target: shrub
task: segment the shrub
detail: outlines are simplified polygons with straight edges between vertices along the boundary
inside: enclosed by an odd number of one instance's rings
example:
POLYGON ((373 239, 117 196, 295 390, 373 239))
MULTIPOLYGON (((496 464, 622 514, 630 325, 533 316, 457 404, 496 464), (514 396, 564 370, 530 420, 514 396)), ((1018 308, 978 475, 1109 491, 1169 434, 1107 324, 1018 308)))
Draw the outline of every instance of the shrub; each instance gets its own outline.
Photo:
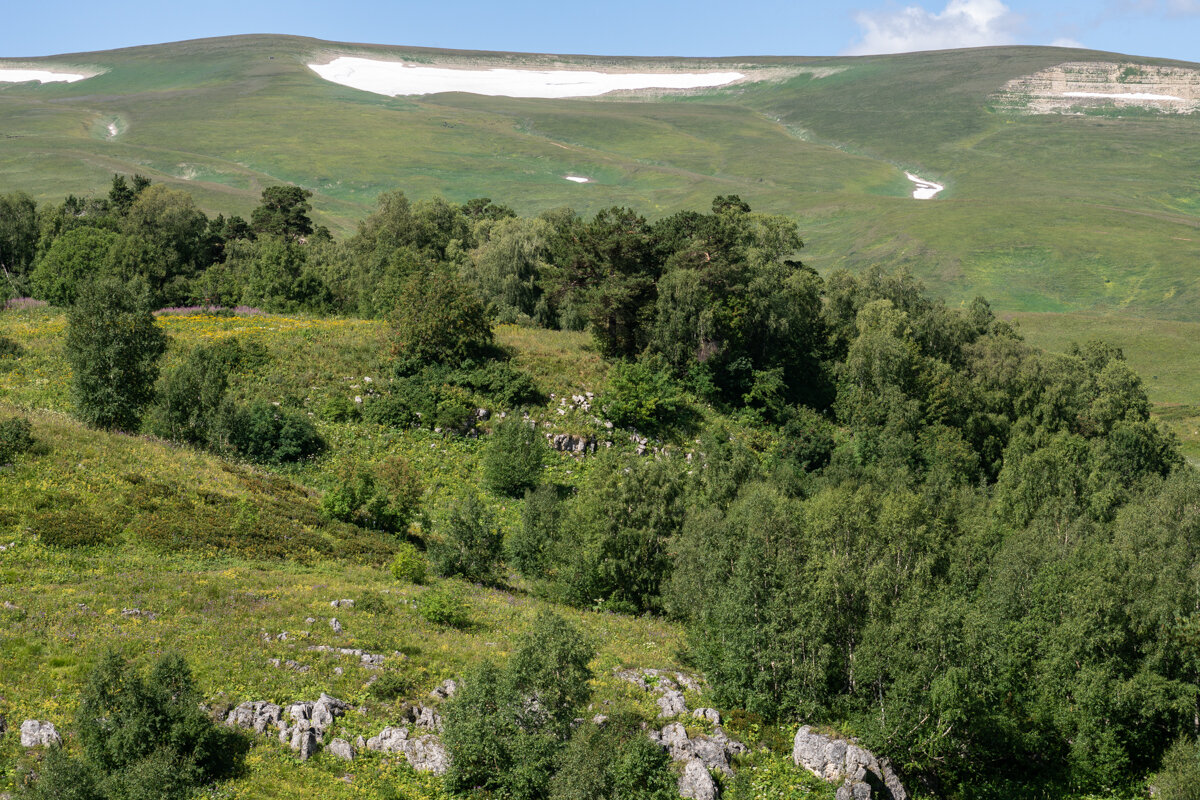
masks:
POLYGON ((359 405, 344 395, 335 395, 326 399, 318 411, 320 419, 330 422, 349 422, 359 419, 361 414, 359 405))
POLYGON ((148 294, 143 288, 138 292, 116 279, 107 278, 87 284, 82 290, 68 317, 65 353, 72 370, 72 397, 79 417, 88 424, 106 429, 137 430, 143 409, 152 401, 159 368, 159 361, 166 348, 166 335, 155 323, 148 294))
POLYGON ((169 800, 190 796, 198 785, 233 775, 249 747, 238 733, 215 725, 198 706, 200 698, 186 662, 179 655, 162 655, 145 679, 118 655, 109 651, 91 673, 80 698, 76 726, 83 753, 79 761, 54 752, 33 791, 33 797, 80 800, 169 800))
POLYGON ((584 724, 575 730, 560 760, 560 768, 552 780, 550 797, 554 800, 677 800, 679 795, 667 752, 649 740, 641 731, 638 721, 630 716, 614 715, 602 726, 584 724))
POLYGON ((1157 800, 1200 800, 1200 745, 1195 739, 1181 738, 1171 745, 1163 757, 1160 771, 1149 781, 1158 791, 1154 795, 1157 800))
POLYGON ((658 359, 649 361, 617 362, 610 373, 609 389, 599 398, 599 405, 607 418, 619 427, 629 428, 657 436, 671 427, 688 421, 693 412, 682 393, 658 359))
POLYGON ((0 466, 10 463, 33 446, 32 427, 28 419, 21 417, 12 417, 0 421, 0 466))
POLYGON ((420 419, 415 409, 404 394, 397 392, 372 397, 365 402, 362 412, 363 419, 369 422, 388 427, 407 428, 413 425, 420 419))
POLYGON ((149 430, 157 436, 198 445, 212 445, 215 439, 218 415, 225 400, 231 371, 263 357, 261 345, 242 346, 237 339, 229 339, 217 344, 197 347, 188 353, 183 362, 159 381, 156 401, 148 422, 149 430))
POLYGON ((220 437, 235 453, 250 460, 268 463, 281 463, 300 460, 317 455, 325 449, 325 443, 309 420, 299 413, 279 407, 260 399, 245 407, 227 402, 222 408, 218 425, 220 437))
POLYGON ((511 497, 519 496, 539 483, 548 451, 547 444, 532 426, 514 416, 500 422, 489 438, 482 459, 483 482, 492 491, 511 497))
POLYGON ((526 493, 521 526, 506 538, 506 558, 516 570, 528 578, 548 578, 557 565, 562 505, 555 486, 543 485, 526 493))
POLYGON ((476 408, 471 393, 463 387, 448 385, 442 385, 435 390, 436 410, 429 427, 465 434, 474 426, 476 408))
POLYGON ((376 699, 385 702, 408 696, 418 688, 418 681, 415 675, 394 670, 386 670, 370 686, 369 693, 376 699))
POLYGON ((335 519, 370 528, 404 532, 417 511, 423 487, 415 472, 407 460, 400 456, 391 456, 371 470, 356 464, 344 468, 338 485, 323 496, 321 503, 322 514, 328 519, 335 519))
POLYGON ((577 629, 554 615, 543 612, 518 643, 512 656, 502 669, 485 660, 465 676, 458 692, 445 708, 443 740, 452 759, 446 782, 454 790, 482 789, 500 796, 519 800, 545 797, 563 745, 568 738, 572 720, 590 695, 588 663, 595 651, 577 629))
POLYGON ((60 511, 46 511, 33 515, 29 520, 27 526, 29 534, 38 536, 43 544, 54 547, 67 548, 107 544, 115 537, 112 527, 102 519, 85 508, 71 508, 60 511))
POLYGON ((20 358, 25 352, 23 347, 12 339, 4 336, 0 336, 0 361, 8 358, 15 359, 20 358))
POLYGON ((503 537, 493 513, 478 495, 469 493, 452 501, 444 511, 439 526, 440 537, 431 541, 429 551, 437 573, 444 576, 460 576, 470 581, 481 583, 495 583, 498 578, 498 569, 503 537))
POLYGON ((535 405, 544 402, 544 397, 531 376, 516 368, 506 361, 490 360, 482 366, 457 371, 451 376, 454 382, 473 390, 495 407, 502 408, 514 408, 525 405, 535 405))
POLYGON ((410 582, 414 584, 423 584, 426 577, 427 565, 426 560, 422 553, 412 544, 406 542, 399 545, 390 566, 391 575, 398 580, 410 582))
POLYGON ((455 628, 465 628, 470 622, 470 608, 461 587, 453 583, 443 582, 425 590, 417 600, 418 613, 426 620, 437 625, 455 628))

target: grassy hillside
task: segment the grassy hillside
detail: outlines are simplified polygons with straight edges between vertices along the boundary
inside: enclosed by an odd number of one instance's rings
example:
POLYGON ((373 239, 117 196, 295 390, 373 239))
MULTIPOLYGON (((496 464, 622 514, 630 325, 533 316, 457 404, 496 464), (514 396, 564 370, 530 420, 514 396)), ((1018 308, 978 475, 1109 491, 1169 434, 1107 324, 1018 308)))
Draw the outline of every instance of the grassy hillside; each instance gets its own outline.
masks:
MULTIPOLYGON (((397 720, 404 702, 428 702, 428 691, 486 657, 503 660, 540 611, 552 609, 580 627, 595 642, 593 705, 655 719, 654 696, 612 675, 615 667, 682 669, 683 629, 659 617, 590 613, 543 599, 513 572, 498 589, 437 577, 420 586, 395 579, 387 567, 396 539, 322 518, 317 488, 332 486, 348 463, 402 453, 426 485, 422 503, 429 510, 466 484, 479 485, 480 449, 478 440, 361 423, 316 421, 331 450, 324 458, 299 466, 264 469, 156 439, 90 430, 66 414, 70 372, 61 352, 65 318, 57 311, 36 308, 0 315, 0 330, 25 350, 21 358, 0 361, 0 420, 18 413, 32 419, 35 447, 0 472, 0 710, 12 731, 25 719, 47 719, 70 732, 80 687, 105 650, 115 649, 145 667, 166 651, 180 652, 188 658, 205 701, 218 712, 249 699, 284 703, 328 693, 352 704, 331 737, 372 736, 397 720), (459 628, 431 623, 418 612, 426 593, 453 586, 464 592, 470 621, 459 628), (384 667, 373 671, 354 657, 308 649, 324 645, 384 655, 384 667), (372 682, 383 677, 405 687, 392 699, 371 691, 372 682), (330 609, 331 600, 354 599, 355 607, 330 609), (336 617, 345 630, 334 633, 329 618, 336 617)), ((386 379, 381 323, 267 315, 232 317, 160 316, 173 341, 168 366, 193 346, 230 336, 264 345, 272 358, 258 368, 233 376, 234 389, 316 409, 330 398, 362 395, 386 379)), ((243 774, 203 796, 227 798, 283 798, 302 790, 324 798, 447 798, 441 780, 413 771, 403 759, 364 754, 351 766, 325 753, 305 764, 271 738, 254 737, 243 774)), ((496 336, 546 392, 601 390, 607 369, 585 335, 500 327, 496 336)), ((0 792, 15 790, 36 758, 11 734, 0 738, 0 792)), ((804 797, 832 797, 833 789, 802 774, 781 755, 760 765, 801 787, 804 797)), ((545 479, 563 486, 576 485, 591 463, 555 453, 545 479)), ((522 500, 486 495, 506 533, 519 526, 522 500)), ((692 708, 705 702, 691 692, 692 708)))
POLYGON ((548 62, 614 68, 653 66, 652 60, 486 54, 330 43, 292 37, 233 37, 34 60, 44 65, 101 67, 106 73, 76 84, 3 86, 0 90, 0 186, 54 199, 85 185, 102 191, 113 171, 134 172, 186 187, 210 210, 248 212, 264 185, 286 180, 310 188, 323 221, 342 231, 351 228, 381 191, 400 188, 416 198, 440 193, 455 201, 487 195, 527 213, 565 204, 585 212, 621 203, 655 216, 684 207, 703 209, 715 194, 739 193, 756 208, 795 216, 807 238, 806 260, 820 269, 906 262, 935 290, 958 302, 985 293, 1001 310, 1094 312, 1195 321, 1200 303, 1200 184, 1193 167, 1200 157, 1197 116, 1016 116, 991 110, 989 97, 1010 80, 1068 60, 1128 60, 1111 54, 1044 48, 999 48, 856 58, 669 60, 668 66, 790 70, 793 77, 674 96, 584 100, 525 100, 458 94, 392 99, 325 82, 304 66, 308 61, 349 54, 463 65, 545 66, 548 62), (935 202, 912 201, 904 168, 948 186, 935 202), (562 179, 567 172, 588 175, 595 182, 581 186, 562 179))

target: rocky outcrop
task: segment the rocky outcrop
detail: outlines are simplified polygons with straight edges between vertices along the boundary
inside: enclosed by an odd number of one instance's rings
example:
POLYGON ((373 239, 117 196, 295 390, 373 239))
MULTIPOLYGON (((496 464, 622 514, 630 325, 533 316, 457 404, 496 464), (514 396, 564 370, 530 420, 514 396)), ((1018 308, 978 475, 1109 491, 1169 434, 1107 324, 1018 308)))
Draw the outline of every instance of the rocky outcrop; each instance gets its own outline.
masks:
POLYGON ((347 761, 353 761, 356 756, 355 748, 346 740, 339 738, 335 738, 326 749, 332 755, 347 761))
POLYGON ((367 750, 384 753, 402 753, 414 769, 439 775, 444 774, 449 765, 449 758, 439 738, 433 735, 428 735, 417 738, 409 738, 409 729, 402 727, 394 727, 388 726, 378 735, 367 740, 365 744, 367 750))
POLYGON ((264 735, 276 732, 280 742, 294 751, 305 761, 317 752, 326 732, 348 708, 348 703, 322 693, 317 701, 300 701, 292 703, 285 708, 263 701, 246 701, 231 710, 226 718, 226 724, 248 730, 264 735))
POLYGON ((697 759, 708 769, 718 770, 727 775, 733 775, 731 761, 734 756, 747 751, 746 745, 732 739, 718 727, 712 735, 700 734, 690 737, 682 723, 674 722, 665 726, 659 731, 651 730, 648 735, 650 739, 665 749, 674 761, 682 762, 697 759))
POLYGON ((1102 109, 1134 107, 1152 109, 1165 113, 1190 114, 1200 110, 1200 71, 1185 68, 1114 62, 1066 62, 1033 74, 1011 80, 990 99, 997 110, 1013 113, 1038 114, 1079 114, 1102 109))
POLYGON ((36 720, 26 720, 21 724, 20 735, 21 746, 26 748, 60 746, 63 740, 52 723, 36 720))
POLYGON ((688 760, 678 780, 677 787, 680 797, 692 800, 715 800, 718 795, 718 789, 711 775, 698 758, 693 758, 688 760))
POLYGON ((810 726, 801 726, 794 740, 793 759, 796 764, 805 768, 818 777, 830 782, 843 782, 837 793, 838 800, 908 800, 908 794, 886 758, 878 758, 855 742, 815 732, 810 726))
POLYGON ((430 692, 430 697, 436 700, 445 700, 453 697, 457 691, 458 685, 453 679, 446 679, 440 685, 430 692))

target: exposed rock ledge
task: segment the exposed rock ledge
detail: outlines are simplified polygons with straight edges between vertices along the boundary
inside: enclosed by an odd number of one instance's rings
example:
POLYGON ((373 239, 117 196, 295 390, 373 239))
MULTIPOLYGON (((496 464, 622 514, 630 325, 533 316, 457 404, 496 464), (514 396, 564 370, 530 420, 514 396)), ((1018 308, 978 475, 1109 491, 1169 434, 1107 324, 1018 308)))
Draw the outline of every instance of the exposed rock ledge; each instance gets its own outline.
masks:
POLYGON ((1099 109, 1133 107, 1158 110, 1165 113, 1190 114, 1200 110, 1200 71, 1183 68, 1107 62, 1067 62, 1008 82, 991 100, 1000 111, 1031 114, 1065 113, 1078 114, 1099 109))
POLYGON ((814 732, 810 726, 803 726, 797 732, 794 743, 793 759, 796 764, 805 768, 818 777, 830 782, 843 782, 837 793, 837 800, 908 800, 908 794, 886 758, 878 758, 870 752, 858 746, 855 741, 842 739, 814 732))

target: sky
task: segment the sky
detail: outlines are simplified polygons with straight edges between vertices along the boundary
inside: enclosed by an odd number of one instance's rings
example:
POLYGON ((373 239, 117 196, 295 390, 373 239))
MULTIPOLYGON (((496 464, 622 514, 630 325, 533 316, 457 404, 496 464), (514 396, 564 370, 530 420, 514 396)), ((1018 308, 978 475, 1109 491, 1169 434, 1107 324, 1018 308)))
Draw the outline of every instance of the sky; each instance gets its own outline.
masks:
POLYGON ((587 3, 569 0, 321 0, 206 0, 202 2, 164 2, 160 0, 107 0, 101 3, 57 0, 4 0, 4 23, 0 27, 0 57, 27 57, 91 51, 196 38, 251 33, 292 34, 337 41, 482 50, 609 55, 716 56, 749 55, 850 55, 1010 44, 1061 45, 1200 62, 1200 0, 857 0, 847 3, 794 0, 605 0, 587 3))

